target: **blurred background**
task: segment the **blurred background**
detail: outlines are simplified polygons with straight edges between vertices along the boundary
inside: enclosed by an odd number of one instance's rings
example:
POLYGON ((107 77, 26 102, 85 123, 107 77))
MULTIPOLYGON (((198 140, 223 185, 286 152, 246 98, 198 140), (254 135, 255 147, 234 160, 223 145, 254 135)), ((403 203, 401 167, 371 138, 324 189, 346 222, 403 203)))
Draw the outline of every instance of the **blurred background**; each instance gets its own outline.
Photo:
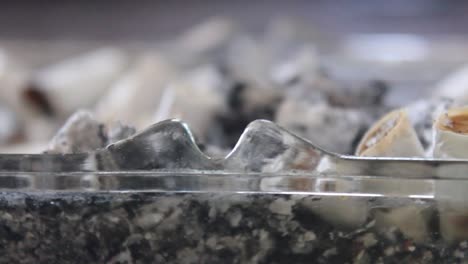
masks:
MULTIPOLYGON (((281 123, 276 114, 284 98, 294 98, 295 89, 310 96, 308 110, 323 95, 324 87, 332 83, 334 87, 381 89, 383 85, 368 85, 371 80, 381 80, 389 90, 382 105, 389 107, 402 106, 431 94, 432 88, 448 75, 468 62, 468 1, 413 0, 377 1, 364 0, 350 1, 188 1, 111 0, 91 1, 7 1, 0 1, 0 124, 0 152, 19 153, 43 151, 55 133, 76 110, 88 109, 101 121, 123 121, 140 129, 165 118, 178 117, 187 121, 203 141, 217 145, 228 151, 248 123, 257 118, 265 118, 281 123), (268 102, 256 102, 263 91, 241 96, 244 106, 254 99, 249 109, 230 109, 233 91, 242 90, 246 87, 270 87, 268 102), (291 73, 302 75, 308 82, 299 84, 281 83, 280 79, 291 73), (205 99, 194 104, 191 99, 197 96, 205 99), (231 71, 226 78, 226 66, 231 71)), ((305 137, 318 142, 322 133, 312 128, 305 137)), ((354 110, 364 112, 369 109, 347 109, 339 113, 344 117, 354 110)), ((356 138, 369 124, 356 128, 356 138)), ((351 142, 341 152, 352 153, 351 142)))
POLYGON ((323 31, 340 34, 385 32, 386 33, 451 34, 467 34, 468 2, 460 0, 449 1, 437 0, 419 0, 407 1, 403 0, 385 1, 360 0, 354 1, 307 1, 303 0, 281 1, 217 1, 213 0, 203 1, 157 1, 145 0, 133 1, 129 0, 73 1, 68 0, 38 1, 21 1, 7 0, 0 3, 0 35, 2 39, 48 40, 52 39, 107 40, 153 40, 162 39, 182 30, 211 16, 223 16, 233 19, 252 30, 262 30, 268 20, 280 16, 293 17, 323 31))

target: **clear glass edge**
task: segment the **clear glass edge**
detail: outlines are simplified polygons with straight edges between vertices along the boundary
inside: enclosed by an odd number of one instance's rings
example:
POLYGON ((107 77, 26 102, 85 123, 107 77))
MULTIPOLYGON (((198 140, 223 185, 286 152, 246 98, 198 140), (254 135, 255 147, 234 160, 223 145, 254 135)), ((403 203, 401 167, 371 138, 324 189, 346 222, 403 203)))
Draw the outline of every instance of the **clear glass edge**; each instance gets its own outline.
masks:
MULTIPOLYGON (((159 170, 157 171, 113 171, 87 172, 83 171, 71 172, 22 172, 18 171, 6 172, 0 172, 0 192, 30 192, 34 193, 41 192, 55 193, 70 192, 77 192, 96 193, 100 192, 115 193, 138 193, 143 192, 166 193, 215 193, 230 194, 234 193, 257 194, 311 195, 320 196, 361 197, 387 197, 425 199, 434 199, 437 195, 437 186, 455 186, 458 190, 464 186, 468 187, 468 179, 405 178, 356 175, 330 175, 311 172, 289 172, 267 173, 209 171, 181 170, 159 170)), ((450 198, 451 193, 443 195, 450 198)), ((455 192, 454 197, 458 196, 455 192)))

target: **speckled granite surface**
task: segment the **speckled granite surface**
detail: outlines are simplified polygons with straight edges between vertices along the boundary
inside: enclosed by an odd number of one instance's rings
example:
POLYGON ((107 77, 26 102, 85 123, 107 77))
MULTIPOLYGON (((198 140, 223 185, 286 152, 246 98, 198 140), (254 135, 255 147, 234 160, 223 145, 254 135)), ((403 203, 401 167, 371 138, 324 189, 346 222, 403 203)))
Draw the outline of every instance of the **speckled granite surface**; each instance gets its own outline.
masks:
MULTIPOLYGON (((468 242, 463 242, 447 245, 439 240, 436 233, 430 242, 418 244, 406 239, 396 228, 382 233, 374 230, 374 221, 371 216, 361 226, 354 228, 341 228, 333 226, 315 213, 313 205, 331 197, 305 195, 178 193, 28 193, 2 192, 0 196, 0 263, 466 263, 468 259, 468 242)), ((424 201, 422 206, 430 206, 429 201, 424 201)))

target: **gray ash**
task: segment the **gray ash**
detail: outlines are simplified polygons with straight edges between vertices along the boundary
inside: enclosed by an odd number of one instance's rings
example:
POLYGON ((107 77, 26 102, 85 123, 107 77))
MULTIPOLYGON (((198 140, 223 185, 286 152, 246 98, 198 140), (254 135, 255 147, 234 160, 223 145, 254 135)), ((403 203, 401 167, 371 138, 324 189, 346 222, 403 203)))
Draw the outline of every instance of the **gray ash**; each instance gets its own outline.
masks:
POLYGON ((240 136, 250 122, 259 119, 274 120, 277 109, 283 98, 281 94, 271 90, 265 90, 253 87, 246 82, 238 81, 233 84, 226 97, 227 111, 218 115, 215 125, 219 127, 224 139, 220 147, 228 148, 232 148, 237 142, 240 136))
POLYGON ((381 106, 383 105, 385 96, 386 96, 390 89, 389 83, 381 80, 371 80, 369 81, 354 85, 350 87, 342 88, 338 88, 336 91, 330 90, 325 91, 327 97, 328 103, 332 106, 338 107, 359 108, 381 106))

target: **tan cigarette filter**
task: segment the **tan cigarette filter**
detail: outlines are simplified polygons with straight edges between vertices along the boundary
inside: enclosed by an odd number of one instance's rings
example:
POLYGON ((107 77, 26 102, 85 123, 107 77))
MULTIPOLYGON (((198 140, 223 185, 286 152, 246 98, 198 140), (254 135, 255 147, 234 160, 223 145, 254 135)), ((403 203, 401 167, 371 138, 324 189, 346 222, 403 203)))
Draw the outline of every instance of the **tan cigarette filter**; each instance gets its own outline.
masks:
MULTIPOLYGON (((387 114, 374 124, 364 136, 357 148, 356 155, 362 156, 383 157, 420 157, 424 156, 424 150, 421 143, 418 138, 416 133, 409 120, 407 113, 403 110, 396 110, 387 114)), ((383 210, 375 209, 376 228, 381 231, 384 231, 395 226, 407 237, 412 239, 417 242, 424 242, 429 238, 428 219, 427 214, 423 213, 425 208, 410 205, 383 210)), ((405 189, 418 188, 419 186, 413 186, 403 183, 398 189, 405 189)), ((366 185, 362 187, 366 190, 366 185)), ((391 206, 391 200, 388 205, 391 206)), ((397 188, 393 186, 390 188, 397 188)))
POLYGON ((415 131, 410 122, 407 113, 403 110, 397 110, 387 114, 374 124, 363 137, 356 151, 356 155, 361 156, 386 157, 421 157, 424 155, 424 151, 415 131))
POLYGON ((464 107, 458 108, 452 108, 439 116, 434 124, 434 137, 433 156, 437 158, 459 158, 464 159, 468 158, 468 106, 464 107))
MULTIPOLYGON (((452 180, 438 180, 436 184, 436 199, 438 204, 440 227, 440 231, 444 239, 448 241, 455 241, 468 239, 468 184, 462 181, 452 180)), ((438 158, 447 158, 468 159, 468 106, 457 108, 452 108, 443 113, 435 120, 434 127, 433 157, 438 158)))

